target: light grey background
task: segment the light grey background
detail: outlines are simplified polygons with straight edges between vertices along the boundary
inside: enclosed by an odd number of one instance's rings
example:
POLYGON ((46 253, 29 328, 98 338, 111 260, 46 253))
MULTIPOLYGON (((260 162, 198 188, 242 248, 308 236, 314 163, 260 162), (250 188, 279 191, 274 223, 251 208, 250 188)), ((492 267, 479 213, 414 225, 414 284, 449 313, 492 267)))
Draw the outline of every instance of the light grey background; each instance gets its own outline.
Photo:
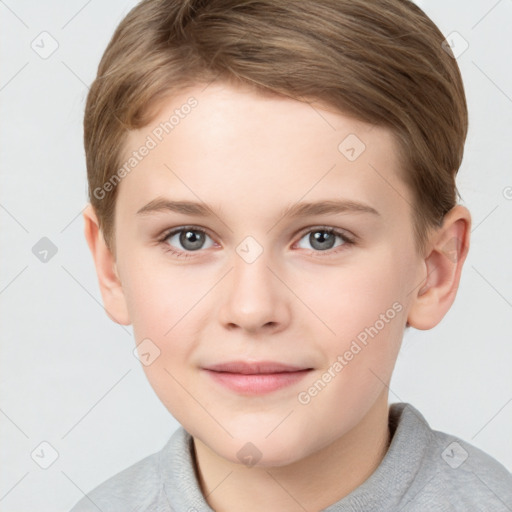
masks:
MULTIPOLYGON (((82 130, 83 103, 101 56, 113 30, 136 1, 59 0, 45 2, 0 0, 1 59, 0 92, 1 165, 0 184, 1 265, 0 269, 1 343, 0 372, 2 462, 0 466, 0 511, 66 511, 86 492, 112 475, 162 447, 178 425, 153 393, 133 352, 134 344, 130 329, 113 324, 103 311, 94 269, 84 238, 81 212, 87 202, 82 130), (45 263, 36 258, 31 249, 43 237, 48 237, 59 251, 45 263), (39 443, 48 442, 59 456, 47 470, 39 467, 52 461, 52 448, 39 443), (51 51, 53 38, 59 46, 47 59, 37 54, 51 51)), ((390 401, 409 401, 422 412, 433 428, 451 433, 485 450, 512 471, 512 242, 512 30, 512 0, 461 1, 427 0, 420 3, 447 36, 455 30, 470 46, 457 58, 464 78, 470 110, 470 128, 464 161, 458 177, 458 188, 473 217, 472 243, 455 304, 442 322, 432 331, 410 331, 406 336, 391 385, 390 401)), ((464 41, 455 35, 451 37, 460 52, 464 41)))

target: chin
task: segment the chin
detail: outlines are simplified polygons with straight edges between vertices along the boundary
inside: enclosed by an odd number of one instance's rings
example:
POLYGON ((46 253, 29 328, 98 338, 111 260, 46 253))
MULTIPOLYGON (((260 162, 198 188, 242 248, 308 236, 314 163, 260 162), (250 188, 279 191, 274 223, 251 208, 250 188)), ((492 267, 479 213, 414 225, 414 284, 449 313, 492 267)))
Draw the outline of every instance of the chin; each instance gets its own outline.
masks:
POLYGON ((234 439, 225 440, 225 442, 218 442, 218 438, 209 439, 202 438, 203 443, 207 444, 208 447, 219 456, 233 463, 246 466, 249 468, 253 467, 266 468, 287 466, 294 463, 308 455, 304 449, 307 448, 304 444, 308 436, 298 439, 288 436, 280 436, 276 433, 272 435, 273 439, 265 439, 266 433, 255 432, 252 436, 249 432, 247 435, 241 436, 236 435, 234 439))

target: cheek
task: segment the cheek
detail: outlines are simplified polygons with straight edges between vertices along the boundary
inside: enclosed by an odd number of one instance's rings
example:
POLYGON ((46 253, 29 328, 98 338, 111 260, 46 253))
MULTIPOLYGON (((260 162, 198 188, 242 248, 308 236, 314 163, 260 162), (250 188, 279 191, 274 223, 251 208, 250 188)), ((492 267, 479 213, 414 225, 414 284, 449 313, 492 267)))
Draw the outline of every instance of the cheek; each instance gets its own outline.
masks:
MULTIPOLYGON (((315 317, 309 316, 317 324, 323 339, 327 340, 331 339, 330 346, 337 350, 342 349, 346 344, 368 328, 375 325, 378 331, 382 331, 386 338, 392 333, 399 334, 401 328, 405 306, 404 302, 406 296, 401 267, 395 263, 395 256, 382 252, 360 260, 354 264, 326 269, 315 275, 313 273, 295 284, 298 296, 307 298, 305 302, 315 317)), ((364 333, 360 338, 364 340, 364 333)))
POLYGON ((155 271, 151 272, 142 271, 130 282, 128 297, 129 310, 131 316, 135 340, 144 349, 139 351, 139 356, 148 381, 163 404, 172 414, 176 414, 181 418, 190 406, 190 396, 185 390, 193 391, 191 384, 187 379, 190 372, 191 360, 197 338, 191 331, 195 323, 190 320, 194 318, 194 306, 201 295, 194 292, 193 286, 184 286, 181 278, 171 279, 155 271), (145 361, 140 352, 150 352, 149 361, 145 361))
MULTIPOLYGON (((183 382, 187 371, 193 363, 192 357, 200 339, 200 320, 197 315, 207 307, 212 297, 204 296, 213 286, 208 280, 201 278, 196 270, 184 266, 172 268, 147 261, 145 265, 138 265, 138 261, 145 261, 140 257, 125 262, 126 278, 123 286, 134 333, 136 344, 144 343, 157 355, 151 363, 143 367, 149 381, 164 403, 169 389, 179 389, 179 382, 183 382)), ((175 396, 174 400, 180 400, 181 396, 175 396)))
POLYGON ((315 319, 320 335, 315 336, 318 348, 324 355, 324 364, 315 382, 305 383, 302 403, 311 401, 311 410, 318 408, 318 415, 324 407, 335 415, 343 415, 346 410, 360 410, 362 414, 383 389, 385 383, 389 381, 400 346, 406 321, 405 288, 400 275, 402 271, 391 251, 384 252, 345 268, 333 268, 331 272, 316 280, 308 279, 298 293, 309 299, 308 305, 322 320, 315 319))
POLYGON ((312 300, 310 307, 316 310, 329 328, 323 328, 324 335, 316 337, 318 347, 324 354, 324 365, 311 380, 305 382, 297 399, 301 411, 313 418, 329 416, 329 421, 324 422, 330 432, 323 432, 323 436, 335 438, 339 434, 340 424, 347 430, 355 426, 381 394, 389 383, 401 342, 406 319, 403 293, 399 278, 399 270, 392 265, 393 259, 380 259, 373 265, 354 266, 347 272, 338 270, 326 279, 322 292, 303 289, 312 300))
POLYGON ((126 262, 127 278, 123 284, 127 305, 137 341, 142 337, 148 337, 153 336, 158 339, 164 339, 171 335, 173 330, 187 324, 187 314, 192 311, 204 293, 206 284, 191 267, 187 268, 186 266, 171 268, 164 264, 152 261, 142 255, 138 261, 126 262), (137 262, 144 262, 143 266, 137 262))

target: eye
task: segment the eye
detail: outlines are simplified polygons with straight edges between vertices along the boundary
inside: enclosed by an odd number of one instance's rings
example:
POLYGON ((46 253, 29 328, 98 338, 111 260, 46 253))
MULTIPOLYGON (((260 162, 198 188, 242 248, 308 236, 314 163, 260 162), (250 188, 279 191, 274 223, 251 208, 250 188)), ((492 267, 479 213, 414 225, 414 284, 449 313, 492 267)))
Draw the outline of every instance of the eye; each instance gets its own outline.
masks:
MULTIPOLYGON (((193 252, 197 252, 202 249, 206 249, 215 245, 215 243, 204 230, 193 226, 183 227, 166 232, 159 240, 164 246, 165 250, 170 252, 179 257, 191 257, 193 252), (206 238, 210 239, 211 243, 205 246, 206 238)), ((353 245, 354 241, 343 232, 331 227, 316 227, 304 233, 298 243, 300 248, 309 249, 301 244, 302 239, 309 243, 315 255, 321 255, 318 253, 328 253, 325 255, 330 255, 344 249, 348 245, 353 245), (342 241, 336 245, 336 239, 342 241), (331 250, 338 247, 338 250, 331 250)))
MULTIPOLYGON (((342 232, 333 228, 327 227, 316 227, 318 228, 311 229, 307 232, 305 234, 298 243, 304 240, 313 248, 314 252, 325 252, 329 251, 329 254, 339 252, 330 250, 336 247, 342 247, 346 245, 350 245, 355 242, 342 232), (336 242, 336 238, 340 239, 342 243, 335 245, 336 242)), ((298 246, 308 249, 308 247, 298 246)))
POLYGON ((161 240, 167 247, 167 249, 176 254, 185 256, 185 257, 189 256, 186 252, 193 252, 213 246, 213 243, 205 248, 204 245, 206 238, 210 238, 204 230, 193 227, 184 227, 166 233, 161 240))

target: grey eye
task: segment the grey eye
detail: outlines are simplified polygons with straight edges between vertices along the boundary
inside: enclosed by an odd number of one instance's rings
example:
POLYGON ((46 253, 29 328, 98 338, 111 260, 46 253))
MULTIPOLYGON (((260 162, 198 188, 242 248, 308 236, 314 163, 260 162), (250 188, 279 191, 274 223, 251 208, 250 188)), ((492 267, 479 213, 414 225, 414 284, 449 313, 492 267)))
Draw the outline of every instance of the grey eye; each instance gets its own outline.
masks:
POLYGON ((208 248, 203 246, 205 242, 206 238, 211 238, 203 231, 198 229, 186 228, 181 229, 173 232, 168 235, 165 241, 170 245, 177 248, 179 250, 192 251, 196 251, 203 248, 208 248), (176 247, 175 243, 171 241, 177 237, 181 247, 176 247))
MULTIPOLYGON (((335 241, 337 237, 345 243, 346 241, 345 237, 335 231, 326 229, 317 229, 312 230, 303 237, 302 236, 301 240, 306 239, 313 249, 319 251, 323 251, 331 249, 335 246, 335 241)), ((309 249, 309 247, 301 247, 304 248, 309 249)), ((339 246, 344 244, 338 244, 339 246)))

